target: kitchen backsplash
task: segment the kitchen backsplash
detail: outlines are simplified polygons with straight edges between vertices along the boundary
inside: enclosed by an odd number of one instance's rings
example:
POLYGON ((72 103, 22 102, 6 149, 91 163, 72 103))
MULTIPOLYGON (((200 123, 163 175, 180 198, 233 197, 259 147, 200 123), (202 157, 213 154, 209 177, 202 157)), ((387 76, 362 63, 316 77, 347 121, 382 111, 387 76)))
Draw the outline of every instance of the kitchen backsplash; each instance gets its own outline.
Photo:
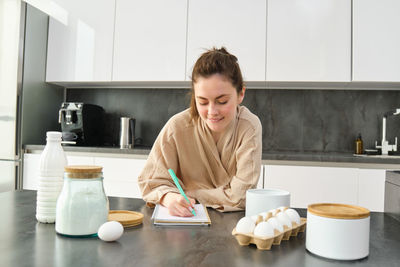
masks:
MULTIPOLYGON (((263 129, 263 151, 288 152, 352 152, 354 148, 354 141, 360 132, 364 142, 364 148, 373 148, 376 139, 380 142, 382 135, 382 115, 391 109, 400 108, 400 91, 342 90, 282 90, 272 89, 254 90, 248 89, 243 104, 260 118, 263 129)), ((189 101, 188 90, 182 89, 114 89, 67 89, 66 97, 67 101, 76 101, 100 105, 105 109, 107 126, 105 136, 106 145, 118 146, 119 130, 119 117, 124 116, 130 116, 136 118, 136 137, 146 146, 152 146, 160 130, 170 117, 188 107, 189 101)), ((400 115, 387 118, 387 138, 390 143, 394 143, 394 136, 400 137, 400 115)))

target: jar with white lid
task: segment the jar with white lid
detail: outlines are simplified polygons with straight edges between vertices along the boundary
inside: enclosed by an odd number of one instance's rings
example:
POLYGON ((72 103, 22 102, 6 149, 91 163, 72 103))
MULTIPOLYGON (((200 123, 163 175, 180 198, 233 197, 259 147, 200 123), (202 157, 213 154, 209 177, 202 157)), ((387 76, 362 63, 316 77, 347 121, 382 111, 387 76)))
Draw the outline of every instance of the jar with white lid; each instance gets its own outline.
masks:
POLYGON ((109 203, 104 191, 103 182, 102 167, 98 166, 65 166, 64 183, 63 188, 57 200, 56 213, 56 222, 55 229, 57 233, 69 236, 89 236, 97 234, 99 228, 103 223, 107 222, 109 210, 109 203))

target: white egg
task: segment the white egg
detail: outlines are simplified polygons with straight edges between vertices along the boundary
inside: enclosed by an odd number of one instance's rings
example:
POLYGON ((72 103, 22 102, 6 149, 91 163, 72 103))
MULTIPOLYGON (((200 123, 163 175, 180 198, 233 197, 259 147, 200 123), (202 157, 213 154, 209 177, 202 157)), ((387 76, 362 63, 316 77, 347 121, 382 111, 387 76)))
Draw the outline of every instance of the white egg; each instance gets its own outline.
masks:
POLYGON ((262 212, 257 215, 262 216, 262 219, 265 220, 271 217, 272 215, 272 213, 268 212, 262 212))
POLYGON ((257 215, 262 216, 263 220, 265 220, 265 218, 268 212, 262 212, 257 215))
POLYGON ((259 215, 254 215, 250 217, 256 224, 258 217, 258 216, 259 215))
POLYGON ((101 225, 98 231, 98 237, 102 240, 108 242, 110 242, 115 241, 121 237, 124 231, 122 224, 116 221, 111 221, 105 223, 101 225))
POLYGON ((274 235, 274 228, 267 222, 260 222, 255 228, 254 230, 254 234, 255 236, 264 238, 273 237, 274 235))
POLYGON ((278 230, 279 232, 283 233, 284 231, 284 229, 282 223, 280 223, 276 217, 273 217, 271 218, 267 221, 273 228, 278 230))
POLYGON ((300 217, 297 211, 293 209, 289 209, 285 210, 286 211, 284 212, 288 215, 292 222, 296 222, 299 226, 300 224, 300 217))
POLYGON ((287 209, 289 208, 285 206, 280 206, 282 207, 276 208, 282 212, 286 210, 287 209))
POLYGON ((236 232, 244 234, 248 234, 252 233, 255 227, 255 222, 249 217, 242 217, 238 222, 236 226, 236 232))
POLYGON ((285 225, 290 229, 292 228, 292 224, 291 220, 287 214, 283 212, 279 212, 276 217, 280 223, 281 222, 284 226, 285 225))
POLYGON ((273 209, 268 212, 271 212, 272 216, 276 216, 280 211, 279 209, 273 209))

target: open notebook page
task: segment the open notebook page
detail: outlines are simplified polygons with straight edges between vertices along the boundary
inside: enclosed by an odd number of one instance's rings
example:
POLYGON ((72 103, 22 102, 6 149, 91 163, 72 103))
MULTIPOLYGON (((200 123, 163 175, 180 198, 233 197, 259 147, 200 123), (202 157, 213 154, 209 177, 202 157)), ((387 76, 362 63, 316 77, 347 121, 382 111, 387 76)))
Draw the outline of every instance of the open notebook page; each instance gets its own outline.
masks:
POLYGON ((201 204, 195 204, 194 209, 195 207, 195 210, 196 216, 188 217, 182 217, 174 216, 170 215, 167 208, 161 205, 156 205, 156 207, 153 213, 152 219, 154 219, 154 223, 160 222, 169 223, 211 223, 206 208, 201 204))

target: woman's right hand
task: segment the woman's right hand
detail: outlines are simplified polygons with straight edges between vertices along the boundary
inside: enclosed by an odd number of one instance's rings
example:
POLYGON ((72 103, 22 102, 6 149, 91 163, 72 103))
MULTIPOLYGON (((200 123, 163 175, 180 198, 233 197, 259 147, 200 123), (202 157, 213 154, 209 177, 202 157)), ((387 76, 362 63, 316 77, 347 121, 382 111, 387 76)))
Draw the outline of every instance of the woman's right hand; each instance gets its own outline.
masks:
POLYGON ((177 193, 176 193, 171 192, 164 195, 160 202, 162 205, 168 208, 170 215, 184 217, 189 217, 194 215, 190 212, 190 208, 194 208, 195 200, 195 199, 188 197, 188 198, 191 203, 191 204, 188 203, 183 196, 177 193))

